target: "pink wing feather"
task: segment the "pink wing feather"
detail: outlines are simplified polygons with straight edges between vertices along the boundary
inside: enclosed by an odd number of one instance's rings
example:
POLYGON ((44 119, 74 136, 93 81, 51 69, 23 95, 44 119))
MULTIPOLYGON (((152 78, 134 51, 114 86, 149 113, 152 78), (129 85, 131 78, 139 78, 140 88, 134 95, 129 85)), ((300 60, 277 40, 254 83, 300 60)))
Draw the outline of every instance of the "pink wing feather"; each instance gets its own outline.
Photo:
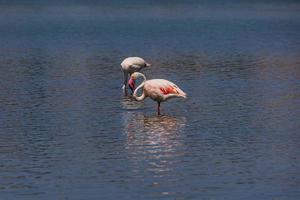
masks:
POLYGON ((173 86, 170 86, 166 87, 160 87, 161 92, 165 95, 172 94, 179 94, 179 93, 173 86))
POLYGON ((159 86, 160 92, 164 95, 171 95, 171 94, 183 97, 186 97, 186 95, 178 86, 171 82, 163 79, 160 79, 159 82, 159 86))

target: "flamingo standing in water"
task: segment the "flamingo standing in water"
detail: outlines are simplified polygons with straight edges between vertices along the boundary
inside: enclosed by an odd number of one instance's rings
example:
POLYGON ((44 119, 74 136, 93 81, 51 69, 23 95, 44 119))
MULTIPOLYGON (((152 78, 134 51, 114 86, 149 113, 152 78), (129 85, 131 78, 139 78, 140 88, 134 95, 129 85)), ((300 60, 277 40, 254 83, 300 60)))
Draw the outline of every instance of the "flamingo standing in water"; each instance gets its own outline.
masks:
MULTIPOLYGON (((135 72, 139 72, 143 68, 151 66, 149 63, 148 63, 143 59, 139 57, 129 57, 125 59, 124 59, 121 65, 124 75, 124 81, 123 88, 122 86, 125 95, 127 95, 128 75, 130 75, 135 72)), ((130 80, 129 86, 133 94, 133 92, 135 88, 135 82, 134 80, 130 80)))
POLYGON ((171 82, 167 80, 163 79, 156 79, 146 80, 146 78, 142 73, 136 72, 131 75, 131 79, 135 81, 138 77, 142 77, 144 80, 134 91, 133 96, 137 101, 141 101, 148 97, 157 102, 157 112, 159 116, 160 114, 160 103, 167 100, 171 98, 178 97, 187 98, 186 93, 181 90, 178 86, 171 82), (140 88, 142 89, 142 95, 137 97, 137 93, 140 88))

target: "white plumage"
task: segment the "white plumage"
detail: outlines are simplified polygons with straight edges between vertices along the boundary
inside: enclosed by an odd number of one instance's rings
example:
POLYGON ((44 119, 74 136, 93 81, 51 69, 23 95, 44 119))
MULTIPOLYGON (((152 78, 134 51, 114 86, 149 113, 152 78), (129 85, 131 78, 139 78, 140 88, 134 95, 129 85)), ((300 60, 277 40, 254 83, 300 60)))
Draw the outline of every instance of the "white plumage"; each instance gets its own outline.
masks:
POLYGON ((151 66, 150 64, 146 62, 143 58, 137 57, 129 57, 125 59, 124 59, 121 65, 124 75, 123 92, 124 90, 125 95, 127 95, 128 77, 128 75, 130 75, 135 72, 139 72, 143 68, 151 66))

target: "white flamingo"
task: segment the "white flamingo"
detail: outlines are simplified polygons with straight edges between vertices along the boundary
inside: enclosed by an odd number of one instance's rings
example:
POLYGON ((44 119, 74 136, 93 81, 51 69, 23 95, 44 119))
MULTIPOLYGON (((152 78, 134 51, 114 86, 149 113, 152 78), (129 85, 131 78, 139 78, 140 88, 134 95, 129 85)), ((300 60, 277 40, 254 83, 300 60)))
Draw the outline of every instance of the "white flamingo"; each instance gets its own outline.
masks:
MULTIPOLYGON (((139 72, 143 68, 151 66, 149 63, 148 63, 143 59, 139 57, 129 57, 125 59, 124 59, 121 65, 124 75, 124 79, 123 88, 122 86, 125 95, 127 95, 128 75, 130 75, 135 72, 139 72)), ((129 86, 132 91, 133 92, 135 88, 135 81, 133 80, 132 79, 129 85, 129 86)))
POLYGON ((141 77, 145 80, 134 90, 133 96, 137 101, 141 101, 148 97, 157 102, 157 111, 159 116, 160 114, 160 103, 167 100, 171 98, 178 97, 187 98, 186 93, 181 90, 178 86, 171 82, 167 80, 163 79, 156 79, 146 80, 146 78, 142 73, 136 72, 131 75, 131 79, 135 80, 139 77, 141 77), (138 89, 142 89, 142 94, 141 96, 137 96, 138 89))

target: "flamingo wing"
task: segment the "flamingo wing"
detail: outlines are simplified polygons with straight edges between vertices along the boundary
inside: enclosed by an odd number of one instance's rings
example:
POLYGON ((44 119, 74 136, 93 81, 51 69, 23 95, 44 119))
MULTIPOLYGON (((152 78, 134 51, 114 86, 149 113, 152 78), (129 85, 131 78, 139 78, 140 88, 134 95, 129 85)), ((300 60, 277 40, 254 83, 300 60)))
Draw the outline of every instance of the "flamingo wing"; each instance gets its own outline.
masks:
POLYGON ((179 94, 179 91, 177 90, 176 89, 174 86, 170 85, 171 86, 164 87, 160 87, 160 91, 165 95, 172 94, 179 94))
POLYGON ((127 68, 133 65, 140 66, 144 66, 145 64, 145 63, 144 59, 143 59, 139 57, 129 57, 125 59, 124 59, 122 63, 121 64, 123 68, 127 68))
POLYGON ((176 84, 175 84, 167 80, 163 79, 154 79, 149 81, 153 82, 152 83, 152 85, 155 85, 158 90, 159 94, 165 97, 173 96, 184 97, 185 99, 186 95, 176 84))
POLYGON ((137 71, 141 70, 142 66, 140 65, 132 64, 130 67, 132 70, 137 71))

